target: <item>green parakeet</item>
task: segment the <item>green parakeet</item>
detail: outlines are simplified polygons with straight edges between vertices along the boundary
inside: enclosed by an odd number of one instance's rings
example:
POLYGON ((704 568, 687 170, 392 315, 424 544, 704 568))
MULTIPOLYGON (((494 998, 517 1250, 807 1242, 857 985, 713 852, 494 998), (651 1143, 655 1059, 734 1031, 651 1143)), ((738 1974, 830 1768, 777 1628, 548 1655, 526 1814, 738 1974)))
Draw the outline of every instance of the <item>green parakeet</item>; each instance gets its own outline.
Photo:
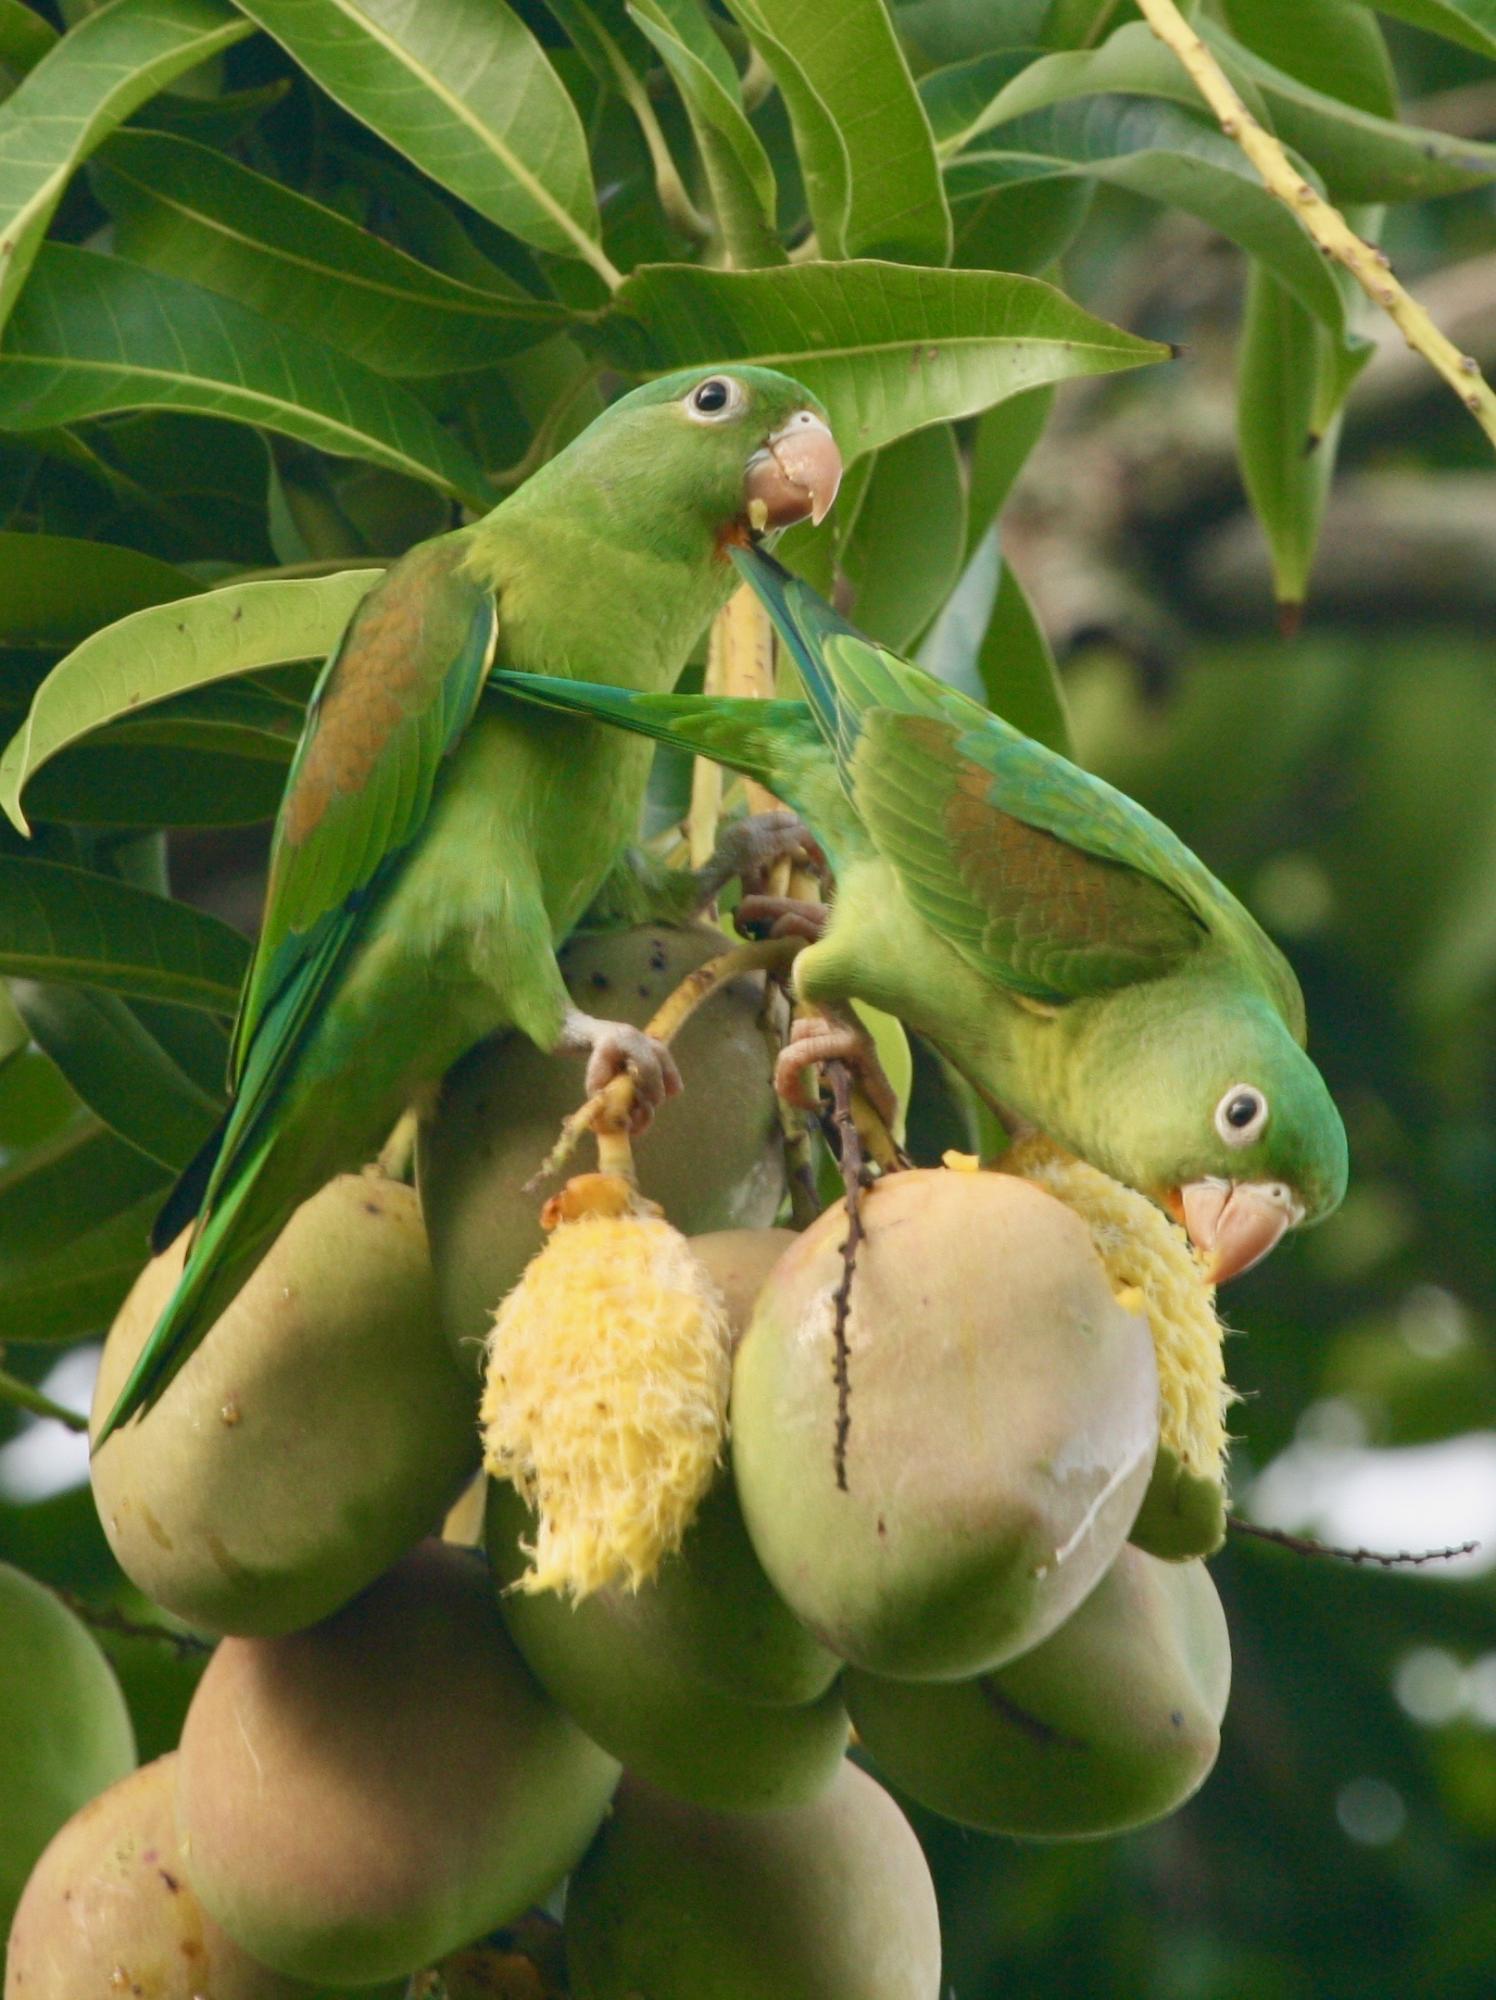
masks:
MULTIPOLYGON (((1031 1125, 1176 1215, 1221 1281, 1265 1256, 1288 1227, 1329 1214, 1343 1198, 1348 1167, 1344 1126, 1306 1051, 1303 1000, 1291 968, 1249 914, 1175 835, 1138 805, 931 676, 870 642, 761 549, 735 547, 731 557, 766 605, 799 669, 808 701, 741 701, 528 683, 528 697, 655 736, 750 774, 803 814, 826 848, 837 882, 824 932, 795 961, 799 997, 837 1014, 854 997, 888 1011, 928 1038, 1002 1115, 1031 1125)), ((790 1068, 851 1045, 809 1022, 806 1039, 786 1051, 790 1068)))
MULTIPOLYGON (((192 1169, 164 1218, 175 1229, 198 1213, 185 1271, 98 1440, 159 1393, 238 1289, 298 1204, 336 1173, 367 1160, 407 1105, 473 1043, 502 1028, 517 1028, 542 1047, 590 1050, 589 1089, 627 1065, 648 1105, 679 1084, 666 1052, 635 1029, 592 1019, 572 1008, 554 954, 635 832, 650 760, 649 745, 484 696, 490 669, 593 677, 635 691, 668 689, 735 581, 725 551, 748 530, 822 516, 835 494, 841 465, 819 404, 801 385, 774 371, 746 366, 669 375, 622 398, 482 521, 420 544, 399 560, 359 607, 313 694, 275 829, 263 924, 241 1002, 231 1053, 232 1102, 199 1204, 192 1169)), ((744 856, 724 858, 716 887, 744 856)))

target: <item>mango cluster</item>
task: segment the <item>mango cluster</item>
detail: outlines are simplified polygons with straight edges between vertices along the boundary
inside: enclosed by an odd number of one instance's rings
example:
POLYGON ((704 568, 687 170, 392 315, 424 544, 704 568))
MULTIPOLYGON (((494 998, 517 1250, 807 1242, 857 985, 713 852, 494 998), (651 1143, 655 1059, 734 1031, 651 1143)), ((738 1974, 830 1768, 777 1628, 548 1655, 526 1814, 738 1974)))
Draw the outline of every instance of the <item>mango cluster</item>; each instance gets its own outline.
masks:
MULTIPOLYGON (((534 1586, 545 1500, 522 1480, 479 1479, 478 1375, 493 1316, 543 1242, 529 1180, 576 1096, 576 1070, 513 1040, 480 1048, 452 1073, 420 1136, 416 1190, 371 1173, 339 1179, 307 1203, 150 1415, 109 1439, 92 1462, 97 1509, 122 1568, 157 1607, 214 1644, 173 1753, 137 1770, 128 1713, 91 1635, 41 1586, 0 1570, 0 1744, 29 1746, 4 1781, 0 1903, 15 1903, 3 2000, 71 2000, 119 1992, 154 2000, 274 2000, 370 1993, 484 1991, 597 2000, 940 2000, 940 1936, 933 1889, 918 1841, 889 1789, 974 1829, 1049 1840, 1114 1834, 1176 1809, 1214 1762, 1231 1668, 1222 1610, 1202 1561, 1214 1531, 1167 1514, 1163 1559, 1129 1538, 1159 1480, 1162 1345, 1143 1290, 1117 1281, 1076 1208, 1020 1174, 917 1169, 891 1174, 860 1195, 854 1253, 845 1201, 798 1234, 782 1227, 785 1161, 757 987, 745 980, 693 1017, 676 1047, 686 1087, 639 1151, 640 1183, 681 1233, 724 1344, 730 1443, 674 1554, 581 1591, 534 1586), (535 1910, 563 1908, 565 1975, 532 1965, 505 1986, 464 1984, 473 1949, 535 1910)), ((573 944, 564 963, 579 1006, 640 1023, 721 937, 649 928, 573 944)), ((110 1334, 95 1402, 107 1411, 181 1265, 180 1243, 144 1271, 110 1334)), ((557 1395, 605 1406, 628 1392, 626 1351, 590 1376, 587 1346, 558 1342, 557 1395)))

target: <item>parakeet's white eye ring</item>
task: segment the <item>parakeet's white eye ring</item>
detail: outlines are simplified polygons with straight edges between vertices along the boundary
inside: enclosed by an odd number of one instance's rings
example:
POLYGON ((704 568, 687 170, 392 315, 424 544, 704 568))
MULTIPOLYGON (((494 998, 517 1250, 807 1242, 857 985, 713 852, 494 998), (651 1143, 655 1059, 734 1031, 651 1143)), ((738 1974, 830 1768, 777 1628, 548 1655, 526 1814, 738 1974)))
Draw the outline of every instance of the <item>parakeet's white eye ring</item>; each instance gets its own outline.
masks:
POLYGON ((1268 1121, 1269 1107, 1266 1096, 1255 1087, 1247 1084, 1234 1084, 1225 1093, 1217 1105, 1214 1117, 1216 1130, 1225 1144, 1233 1148, 1246 1147, 1259 1139, 1268 1121))
POLYGON ((695 421, 707 423, 721 422, 736 415, 745 406, 746 396, 740 383, 728 376, 711 376, 696 385, 685 398, 687 414, 695 421))

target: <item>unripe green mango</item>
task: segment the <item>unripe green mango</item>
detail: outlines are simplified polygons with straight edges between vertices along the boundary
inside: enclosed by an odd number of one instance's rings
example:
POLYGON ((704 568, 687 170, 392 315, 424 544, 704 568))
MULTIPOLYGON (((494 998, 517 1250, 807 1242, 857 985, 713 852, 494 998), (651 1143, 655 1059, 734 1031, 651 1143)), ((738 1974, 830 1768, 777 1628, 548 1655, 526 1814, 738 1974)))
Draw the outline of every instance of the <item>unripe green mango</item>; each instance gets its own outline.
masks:
POLYGON ((189 1884, 174 1821, 175 1754, 134 1771, 83 1808, 57 1834, 30 1878, 13 1926, 6 1963, 5 2000, 242 2000, 313 2000, 312 1991, 255 1962, 210 1919, 189 1884))
POLYGON ((1080 1608, 1040 1646, 988 1675, 959 1684, 919 1685, 882 1680, 852 1669, 845 1677, 849 1706, 864 1747, 888 1778, 924 1805, 955 1821, 993 1832, 1049 1838, 1110 1836, 1173 1812, 1200 1786, 1215 1762, 1230 1683, 1229 1640, 1220 1601, 1203 1563, 1164 1563, 1129 1545, 1080 1608))
MULTIPOLYGON (((571 1057, 546 1055, 516 1034, 480 1045, 448 1074, 433 1115, 422 1123, 417 1155, 418 1183, 431 1241, 442 1320, 461 1364, 477 1374, 494 1312, 543 1243, 537 1194, 526 1189, 584 1095, 584 1064, 571 1057)), ((758 1018, 763 999, 758 979, 742 979, 706 1000, 672 1043, 685 1090, 662 1106, 635 1154, 640 1187, 686 1235, 772 1224, 784 1189, 783 1149, 769 1051, 758 1018)), ((650 927, 579 937, 565 944, 559 957, 573 1000, 587 1014, 643 1025, 689 972, 732 946, 719 929, 650 927)))
MULTIPOLYGON (((213 1633, 272 1634, 309 1626, 344 1603, 436 1524, 478 1461, 476 1414, 471 1386, 455 1369, 439 1329, 424 1230, 413 1190, 372 1175, 347 1175, 333 1181, 303 1206, 152 1410, 111 1437, 92 1459, 91 1474, 98 1514, 119 1563, 142 1591, 190 1623, 213 1633)), ((147 1267, 127 1298, 106 1344, 94 1398, 93 1429, 102 1424, 175 1282, 185 1254, 185 1237, 147 1267)))
MULTIPOLYGON (((604 1590, 576 1603, 556 1592, 503 1591, 501 1613, 517 1648, 547 1693, 595 1739, 629 1768, 679 1796, 727 1810, 757 1810, 803 1802, 825 1787, 843 1754, 848 1732, 844 1706, 831 1682, 839 1664, 804 1633, 768 1589, 743 1535, 730 1492, 719 1488, 709 1503, 706 1550, 723 1554, 731 1567, 716 1592, 705 1573, 670 1579, 673 1557, 661 1574, 665 1586, 604 1590), (706 1613, 714 1595, 727 1630, 714 1640, 706 1613), (751 1648, 761 1636, 768 1656, 755 1670, 751 1648), (758 1687, 757 1700, 727 1690, 735 1682, 758 1687)), ((507 1481, 490 1487, 488 1537, 490 1564, 501 1587, 512 1583, 527 1566, 518 1542, 533 1539, 534 1518, 507 1481)))
POLYGON ((504 1633, 485 1564, 472 1552, 426 1542, 335 1617, 307 1631, 270 1639, 228 1639, 220 1644, 202 1680, 183 1731, 177 1782, 178 1819, 193 1885, 216 1920, 253 1955, 297 1978, 357 1985, 409 1973, 518 1916, 569 1871, 593 1836, 618 1776, 618 1765, 542 1695, 504 1633))
POLYGON ((734 1471, 748 1533, 771 1582, 812 1631, 845 1660, 894 1678, 963 1679, 1033 1647, 1062 1622, 1098 1581, 1120 1549, 1147 1483, 1156 1448, 1158 1387, 1147 1321, 1117 1304, 1081 1219, 1049 1195, 1009 1175, 913 1170, 888 1177, 866 1195, 846 1330, 846 1390, 839 1393, 833 1317, 848 1221, 842 1203, 827 1211, 774 1266, 736 1356, 731 1407, 734 1471))
POLYGON ((45 1586, 10 1565, 0 1563, 0 1934, 8 1926, 30 1872, 49 1842, 75 1811, 135 1767, 135 1739, 124 1697, 108 1661, 82 1622, 45 1586))
MULTIPOLYGON (((700 1684, 741 1701, 795 1706, 814 1701, 828 1689, 842 1664, 809 1634, 771 1588, 748 1540, 729 1474, 722 1474, 709 1491, 680 1548, 637 1593, 622 1587, 598 1591, 554 1621, 575 1646, 591 1650, 612 1663, 627 1659, 630 1671, 647 1685, 677 1679, 700 1684)), ((691 1247, 723 1294, 733 1340, 741 1336, 764 1278, 796 1236, 789 1230, 727 1230, 692 1239, 691 1247)), ((488 1538, 493 1566, 503 1582, 513 1582, 525 1566, 517 1544, 533 1537, 534 1519, 508 1482, 494 1482, 489 1503, 488 1538)))
POLYGON ((613 1812, 569 1887, 565 1921, 567 1960, 575 2000, 939 2000, 941 1960, 938 1914, 930 1875, 918 1842, 896 1805, 873 1779, 845 1760, 831 1785, 812 1804, 744 1816, 709 1812, 670 1798, 629 1774, 621 1784, 613 1812))

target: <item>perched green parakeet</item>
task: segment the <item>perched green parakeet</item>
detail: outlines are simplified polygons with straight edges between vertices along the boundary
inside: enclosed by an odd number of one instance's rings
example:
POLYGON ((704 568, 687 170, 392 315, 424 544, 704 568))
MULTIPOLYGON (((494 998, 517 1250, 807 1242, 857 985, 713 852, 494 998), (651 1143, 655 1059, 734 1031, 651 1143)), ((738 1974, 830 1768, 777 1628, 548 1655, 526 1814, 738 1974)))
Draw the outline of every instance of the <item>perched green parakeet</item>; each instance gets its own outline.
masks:
MULTIPOLYGON (((1344 1128, 1321 1077, 1304 1051, 1303 999, 1290 967, 1243 907, 1169 830, 1134 802, 931 676, 872 643, 762 550, 744 546, 732 558, 763 601, 800 670, 808 701, 743 701, 530 683, 525 698, 601 718, 697 752, 756 778, 803 814, 826 848, 837 882, 824 931, 795 961, 799 997, 837 1014, 854 997, 890 1012, 933 1042, 990 1103, 1167 1207, 1186 1227, 1219 1281, 1266 1255, 1287 1227, 1328 1215, 1343 1198, 1348 1167, 1344 1128)), ((853 1053, 849 1031, 803 1022, 804 1038, 785 1052, 790 1071, 821 1055, 853 1053)))
MULTIPOLYGON (((635 832, 651 755, 647 744, 484 697, 491 668, 593 677, 635 691, 672 687, 694 642, 736 582, 725 551, 748 530, 822 516, 835 494, 841 464, 820 407, 801 385, 774 371, 747 366, 669 375, 622 398, 482 521, 417 545, 362 602, 315 688, 275 828, 263 924, 243 994, 231 1050, 231 1106, 203 1189, 190 1171, 163 1216, 168 1237, 198 1212, 185 1270, 98 1440, 159 1394, 242 1284, 298 1204, 335 1174, 369 1158, 407 1105, 479 1039, 508 1026, 541 1045, 590 1051, 589 1089, 629 1066, 648 1107, 680 1084, 666 1051, 633 1028, 595 1020, 572 1008, 554 954, 635 832)), ((726 850, 706 895, 748 857, 726 850)))

